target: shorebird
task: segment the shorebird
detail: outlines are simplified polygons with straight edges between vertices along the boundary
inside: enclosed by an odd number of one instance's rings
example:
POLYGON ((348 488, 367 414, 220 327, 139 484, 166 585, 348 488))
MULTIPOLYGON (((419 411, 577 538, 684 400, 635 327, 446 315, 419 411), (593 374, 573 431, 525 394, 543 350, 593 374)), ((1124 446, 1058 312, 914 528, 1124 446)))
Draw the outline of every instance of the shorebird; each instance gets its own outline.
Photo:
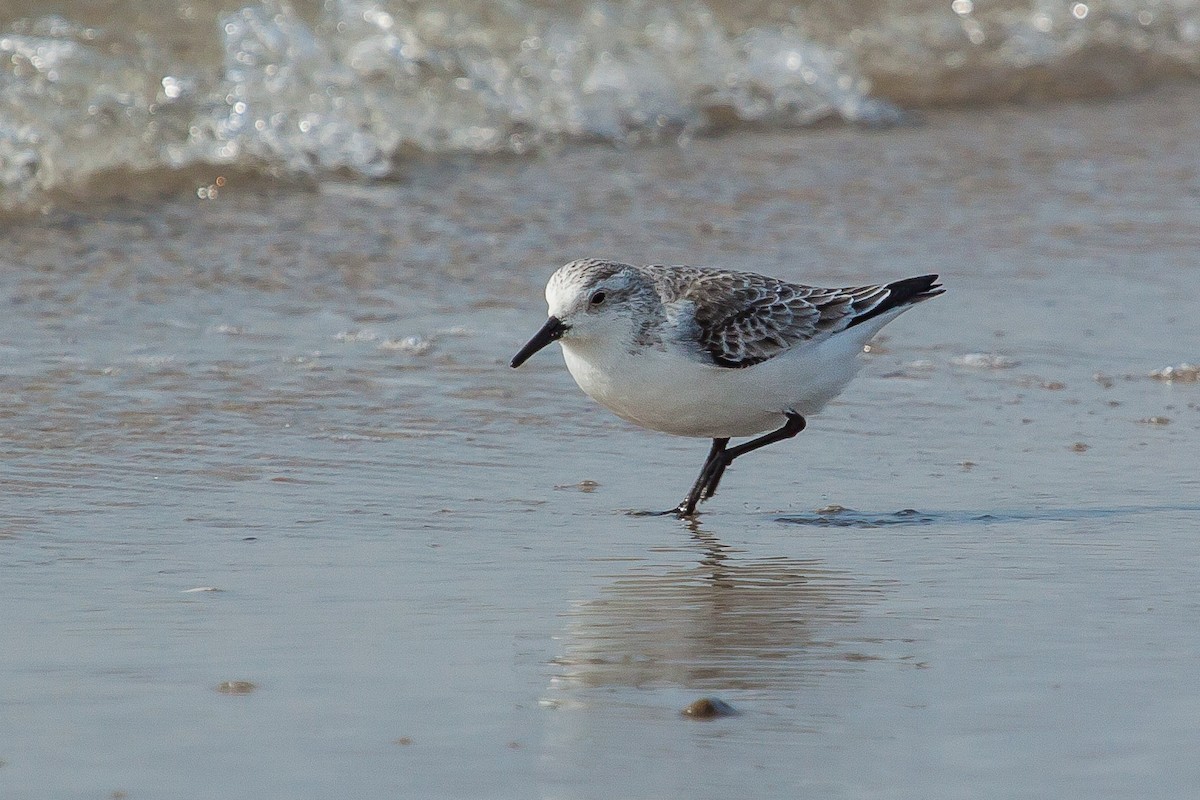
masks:
POLYGON ((637 266, 592 258, 567 263, 552 275, 545 290, 550 318, 510 361, 515 369, 548 344, 559 341, 568 369, 582 390, 621 418, 648 429, 677 435, 712 439, 711 449, 691 490, 671 512, 683 517, 694 516, 698 503, 713 496, 727 467, 737 458, 768 445, 794 437, 806 427, 806 417, 817 412, 842 391, 857 372, 863 347, 880 329, 912 305, 944 293, 933 274, 888 283, 841 288, 818 288, 753 273, 683 266, 637 266), (730 438, 763 435, 729 448, 730 438))

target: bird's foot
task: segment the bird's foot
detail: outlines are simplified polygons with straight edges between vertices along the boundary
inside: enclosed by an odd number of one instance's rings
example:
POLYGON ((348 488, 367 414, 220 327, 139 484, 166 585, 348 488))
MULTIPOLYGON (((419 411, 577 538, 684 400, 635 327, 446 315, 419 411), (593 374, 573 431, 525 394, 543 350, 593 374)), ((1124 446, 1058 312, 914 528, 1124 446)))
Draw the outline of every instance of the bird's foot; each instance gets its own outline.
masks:
POLYGON ((658 517, 675 516, 681 519, 688 519, 696 516, 696 512, 694 508, 689 512, 686 499, 677 506, 666 510, 659 511, 637 510, 631 510, 626 512, 629 516, 640 517, 658 517))
POLYGON ((694 519, 697 515, 697 511, 693 502, 690 506, 687 498, 677 506, 663 513, 663 515, 673 515, 680 519, 694 519))
POLYGON ((660 517, 680 514, 680 508, 676 507, 670 509, 661 511, 641 510, 629 510, 625 512, 627 516, 638 517, 660 517))

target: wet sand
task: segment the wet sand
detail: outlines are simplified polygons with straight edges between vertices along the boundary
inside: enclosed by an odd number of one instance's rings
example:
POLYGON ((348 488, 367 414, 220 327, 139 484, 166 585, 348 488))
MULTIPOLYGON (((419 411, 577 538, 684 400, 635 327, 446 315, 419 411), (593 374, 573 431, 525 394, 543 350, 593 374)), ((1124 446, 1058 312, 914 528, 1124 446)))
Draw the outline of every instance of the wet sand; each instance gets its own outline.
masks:
POLYGON ((1152 370, 1200 360, 1195 276, 1200 245, 1200 92, 1193 85, 1101 103, 932 112, 917 126, 875 132, 846 128, 733 135, 641 150, 578 147, 537 158, 420 163, 394 184, 324 183, 310 190, 228 181, 214 200, 197 200, 194 184, 170 195, 5 222, 0 333, 0 641, 0 795, 7 797, 556 797, 1186 797, 1200 781, 1196 573, 1200 563, 1200 383, 1155 381, 1152 370), (739 461, 696 524, 626 513, 673 506, 693 479, 707 444, 638 431, 589 402, 550 350, 515 372, 505 363, 543 319, 542 284, 555 265, 583 255, 720 265, 833 285, 939 271, 950 293, 893 322, 853 386, 798 438, 739 461), (704 695, 729 702, 738 715, 693 721, 679 711, 704 695))

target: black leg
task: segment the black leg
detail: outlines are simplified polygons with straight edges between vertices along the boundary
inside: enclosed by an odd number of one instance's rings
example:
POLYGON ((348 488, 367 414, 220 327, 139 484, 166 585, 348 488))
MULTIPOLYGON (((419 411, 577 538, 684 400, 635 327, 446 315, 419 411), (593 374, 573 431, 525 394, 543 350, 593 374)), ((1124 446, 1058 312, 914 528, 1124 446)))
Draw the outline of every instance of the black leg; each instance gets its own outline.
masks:
POLYGON ((708 455, 696 480, 688 494, 678 506, 667 513, 675 513, 681 516, 688 516, 693 513, 707 482, 706 477, 711 466, 715 460, 719 460, 729 441, 729 437, 714 439, 708 455))
POLYGON ((726 449, 727 439, 714 441, 713 447, 696 482, 688 496, 676 510, 680 517, 691 516, 700 500, 712 497, 727 467, 738 457, 776 442, 794 437, 805 428, 806 423, 802 415, 792 412, 786 412, 786 424, 779 429, 737 446, 726 449))

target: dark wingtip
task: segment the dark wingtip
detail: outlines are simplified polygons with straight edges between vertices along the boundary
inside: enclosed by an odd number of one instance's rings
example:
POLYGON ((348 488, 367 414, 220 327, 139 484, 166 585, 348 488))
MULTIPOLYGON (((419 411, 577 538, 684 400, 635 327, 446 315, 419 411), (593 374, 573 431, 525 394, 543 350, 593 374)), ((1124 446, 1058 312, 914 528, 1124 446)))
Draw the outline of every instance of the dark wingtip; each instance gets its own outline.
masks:
POLYGON ((944 293, 945 289, 937 282, 939 277, 936 273, 904 279, 888 284, 887 287, 890 291, 890 295, 885 302, 890 307, 894 307, 920 301, 944 293))
POLYGON ((860 324, 891 310, 917 303, 944 293, 945 289, 937 282, 939 277, 936 273, 903 279, 887 284, 888 296, 868 312, 854 319, 847 328, 860 324))

